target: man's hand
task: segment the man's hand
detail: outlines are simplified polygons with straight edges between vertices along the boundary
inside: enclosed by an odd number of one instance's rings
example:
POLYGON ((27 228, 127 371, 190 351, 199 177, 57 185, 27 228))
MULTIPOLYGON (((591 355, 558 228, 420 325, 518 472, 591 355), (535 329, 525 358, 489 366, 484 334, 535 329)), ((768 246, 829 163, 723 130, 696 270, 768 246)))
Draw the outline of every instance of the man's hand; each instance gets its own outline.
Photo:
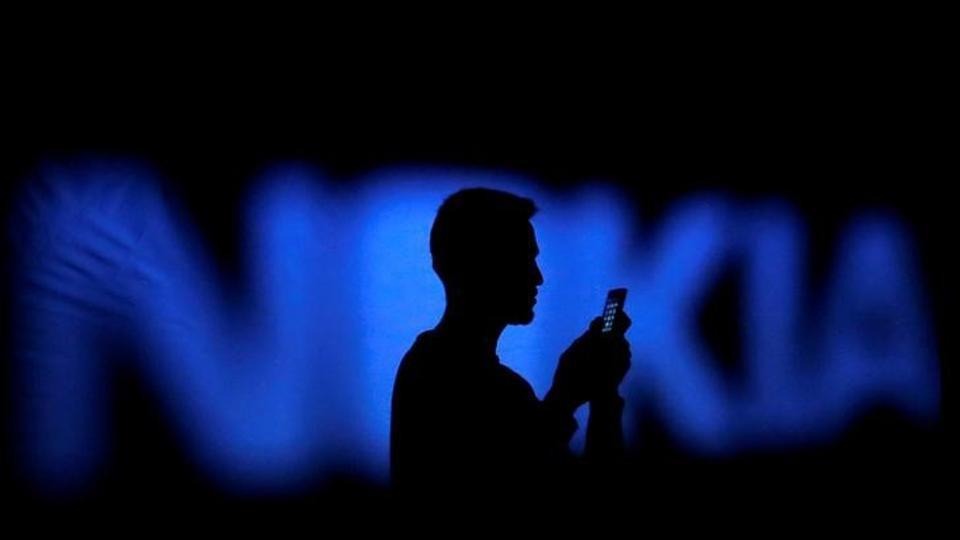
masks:
POLYGON ((621 312, 614 321, 614 328, 609 333, 601 333, 602 320, 599 316, 592 321, 588 330, 573 342, 569 348, 561 355, 555 375, 553 385, 545 400, 562 410, 571 413, 578 407, 588 401, 616 397, 618 387, 630 366, 630 346, 624 335, 631 323, 630 318, 621 312))

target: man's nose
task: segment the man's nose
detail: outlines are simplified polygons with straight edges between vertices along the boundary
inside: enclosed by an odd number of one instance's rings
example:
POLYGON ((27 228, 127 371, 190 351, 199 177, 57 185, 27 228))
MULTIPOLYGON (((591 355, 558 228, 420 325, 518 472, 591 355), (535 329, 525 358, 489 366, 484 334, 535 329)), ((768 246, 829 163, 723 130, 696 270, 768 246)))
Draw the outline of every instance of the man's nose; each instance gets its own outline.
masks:
POLYGON ((544 277, 538 265, 534 265, 534 277, 535 283, 538 287, 544 283, 544 277))

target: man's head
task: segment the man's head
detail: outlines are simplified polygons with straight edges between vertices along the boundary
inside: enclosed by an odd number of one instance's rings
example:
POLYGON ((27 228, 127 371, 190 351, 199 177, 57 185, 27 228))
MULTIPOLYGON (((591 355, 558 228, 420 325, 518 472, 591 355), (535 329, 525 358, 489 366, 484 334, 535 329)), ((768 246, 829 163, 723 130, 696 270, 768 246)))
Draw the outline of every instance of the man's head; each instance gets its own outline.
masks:
POLYGON ((483 311, 485 315, 509 324, 528 324, 532 319, 537 287, 543 283, 543 277, 536 262, 539 251, 530 220, 537 210, 532 200, 501 191, 483 188, 472 188, 458 191, 446 199, 439 209, 431 231, 430 245, 434 268, 444 285, 449 302, 457 302, 470 309, 483 311))

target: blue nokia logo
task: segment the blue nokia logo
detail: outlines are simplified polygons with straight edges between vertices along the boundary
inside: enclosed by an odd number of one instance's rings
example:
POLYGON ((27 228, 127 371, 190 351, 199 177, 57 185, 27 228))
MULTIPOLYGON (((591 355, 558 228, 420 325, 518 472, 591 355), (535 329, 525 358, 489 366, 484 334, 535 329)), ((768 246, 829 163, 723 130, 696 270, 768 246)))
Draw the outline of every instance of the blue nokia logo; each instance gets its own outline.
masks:
MULTIPOLYGON (((653 229, 643 229, 614 187, 594 184, 563 194, 543 190, 532 180, 506 174, 444 169, 395 169, 373 174, 351 191, 337 187, 307 166, 276 167, 250 189, 243 237, 249 280, 242 296, 225 291, 187 215, 158 189, 159 182, 148 169, 120 162, 48 167, 27 188, 10 228, 19 243, 14 351, 21 399, 22 454, 38 485, 67 488, 93 480, 110 444, 106 397, 112 358, 106 351, 122 342, 139 353, 127 356, 159 399, 187 454, 227 488, 243 490, 284 490, 343 466, 383 479, 386 475, 391 388, 398 362, 418 333, 434 325, 443 311, 443 291, 430 265, 428 231, 442 198, 462 187, 484 185, 532 197, 541 209, 535 219, 544 279, 532 325, 507 328, 499 356, 544 395, 559 355, 599 312, 608 287, 629 287, 633 367, 623 387, 629 405, 648 395, 675 438, 692 451, 717 456, 746 449, 814 443, 837 435, 863 408, 882 403, 897 408, 919 423, 935 421, 939 410, 939 368, 910 236, 896 217, 882 213, 853 216, 842 233, 825 287, 813 291, 806 281, 805 225, 790 206, 780 202, 744 204, 721 195, 698 195, 678 202, 653 229), (742 291, 744 380, 733 386, 719 372, 696 329, 695 316, 723 267, 737 267, 742 291)), ((625 423, 630 437, 637 421, 634 410, 625 423)))

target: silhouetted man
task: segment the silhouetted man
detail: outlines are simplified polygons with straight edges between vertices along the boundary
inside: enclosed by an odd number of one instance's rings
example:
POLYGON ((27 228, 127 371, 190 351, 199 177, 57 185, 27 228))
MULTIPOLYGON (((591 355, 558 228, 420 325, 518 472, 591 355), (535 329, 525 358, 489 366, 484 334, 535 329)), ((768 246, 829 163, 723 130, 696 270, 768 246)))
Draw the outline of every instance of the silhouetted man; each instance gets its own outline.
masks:
POLYGON ((590 401, 590 418, 587 430, 586 459, 595 463, 611 462, 623 449, 621 421, 623 401, 616 391, 629 366, 629 346, 623 335, 630 323, 625 314, 616 320, 614 333, 600 334, 600 317, 561 356, 551 389, 541 402, 523 377, 501 364, 496 352, 498 339, 507 324, 524 325, 531 322, 538 288, 544 281, 536 260, 539 250, 530 220, 536 211, 533 201, 500 191, 475 187, 454 193, 441 205, 431 230, 430 245, 434 269, 444 285, 447 307, 437 326, 420 334, 400 364, 393 391, 391 435, 391 463, 393 480, 398 489, 439 496, 453 491, 476 494, 490 490, 515 495, 563 483, 575 461, 567 446, 578 426, 573 415, 578 406, 590 401))

